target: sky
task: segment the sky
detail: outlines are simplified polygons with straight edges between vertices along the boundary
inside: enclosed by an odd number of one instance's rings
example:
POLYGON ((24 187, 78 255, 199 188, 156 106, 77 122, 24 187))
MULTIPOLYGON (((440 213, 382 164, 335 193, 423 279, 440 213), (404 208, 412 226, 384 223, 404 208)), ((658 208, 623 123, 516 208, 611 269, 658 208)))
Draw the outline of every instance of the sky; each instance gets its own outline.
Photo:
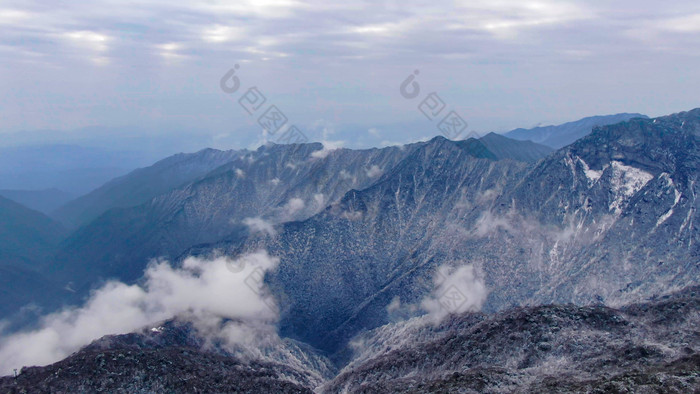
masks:
POLYGON ((68 2, 59 1, 1 0, 0 5, 0 141, 57 141, 91 138, 104 142, 135 135, 181 142, 177 147, 250 147, 279 137, 294 124, 309 140, 334 141, 349 147, 376 146, 409 142, 440 134, 438 123, 449 110, 459 115, 467 125, 464 131, 481 133, 567 122, 587 116, 629 112, 658 116, 699 107, 700 75, 700 3, 696 1, 507 1, 342 1, 255 0, 179 2, 161 0, 68 2), (288 120, 277 133, 261 125, 259 119, 271 107, 288 120), (433 92, 445 109, 431 119, 418 109, 433 92), (421 93, 408 99, 399 88, 413 72, 421 93), (227 94, 221 87, 222 76, 234 70, 227 80, 229 92, 236 77, 240 86, 227 94), (252 111, 243 107, 252 88, 259 100, 252 111))

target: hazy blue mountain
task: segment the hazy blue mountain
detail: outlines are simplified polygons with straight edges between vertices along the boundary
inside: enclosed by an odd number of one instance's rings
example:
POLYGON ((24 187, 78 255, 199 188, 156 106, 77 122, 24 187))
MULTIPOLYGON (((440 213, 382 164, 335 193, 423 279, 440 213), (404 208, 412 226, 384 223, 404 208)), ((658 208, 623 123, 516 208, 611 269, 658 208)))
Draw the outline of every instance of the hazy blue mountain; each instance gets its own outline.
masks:
MULTIPOLYGON (((61 224, 36 211, 32 210, 10 200, 0 197, 0 300, 0 315, 4 318, 31 304, 41 305, 50 309, 61 304, 62 300, 67 300, 68 294, 60 290, 60 286, 41 273, 41 269, 47 261, 51 259, 60 241, 68 234, 61 224)), ((19 316, 18 320, 35 318, 31 316, 19 316)))
POLYGON ((501 159, 508 158, 515 160, 529 162, 540 160, 555 150, 547 146, 528 141, 519 141, 494 133, 490 133, 479 139, 489 151, 493 152, 496 157, 501 159))
POLYGON ((540 126, 529 129, 520 128, 504 133, 505 136, 517 140, 528 140, 555 148, 560 148, 570 144, 579 139, 587 135, 596 127, 614 124, 629 120, 633 118, 649 118, 645 115, 634 113, 621 113, 612 115, 587 117, 579 120, 558 125, 540 126))
POLYGON ((106 182, 144 164, 139 154, 135 152, 112 150, 108 149, 58 144, 60 145, 28 145, 0 147, 0 189, 25 190, 59 189, 74 195, 80 195, 88 192, 106 182))
POLYGON ((53 216, 60 220, 65 224, 72 227, 78 227, 90 222, 108 210, 114 208, 123 208, 141 204, 159 195, 170 191, 175 188, 191 182, 199 177, 245 153, 245 151, 223 151, 212 149, 207 149, 190 154, 181 153, 159 161, 151 166, 134 170, 128 174, 112 180, 91 192, 68 203, 53 212, 53 216))
POLYGON ((0 332, 7 331, 9 332, 35 322, 37 318, 48 312, 60 307, 64 303, 68 304, 71 300, 71 293, 54 281, 37 270, 27 266, 21 266, 0 262, 0 300, 0 315, 9 326, 0 327, 0 332))
POLYGON ((68 234, 61 224, 38 212, 0 196, 0 264, 28 267, 34 267, 39 263, 47 261, 51 256, 59 242, 68 234))
POLYGON ((14 148, 21 147, 54 146, 67 146, 82 147, 90 150, 116 153, 120 157, 131 164, 127 168, 133 169, 147 166, 159 160, 181 152, 194 152, 208 148, 224 150, 233 148, 250 146, 256 142, 260 131, 258 125, 228 125, 226 132, 219 130, 193 129, 180 127, 176 125, 146 125, 140 124, 125 126, 91 126, 67 130, 27 130, 5 133, 0 141, 0 150, 6 147, 14 148))
POLYGON ((0 190, 0 196, 7 198, 23 205, 29 208, 43 213, 48 215, 57 208, 62 205, 75 198, 75 196, 69 193, 53 188, 55 189, 33 190, 0 190))

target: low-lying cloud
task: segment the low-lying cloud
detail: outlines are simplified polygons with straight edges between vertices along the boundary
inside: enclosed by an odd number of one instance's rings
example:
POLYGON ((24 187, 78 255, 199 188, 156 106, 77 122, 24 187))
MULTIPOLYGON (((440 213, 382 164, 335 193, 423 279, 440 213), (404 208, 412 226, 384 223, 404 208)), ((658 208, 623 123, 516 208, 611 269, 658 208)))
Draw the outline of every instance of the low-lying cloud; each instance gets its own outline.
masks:
POLYGON ((247 218, 242 221, 249 229, 250 233, 264 233, 270 236, 276 236, 276 231, 274 228, 273 224, 266 220, 259 217, 255 217, 253 218, 247 218))
POLYGON ((208 260, 191 257, 186 259, 180 267, 174 268, 167 262, 154 262, 146 269, 143 285, 129 285, 115 281, 109 282, 94 292, 83 306, 65 310, 46 316, 36 330, 11 335, 0 339, 0 375, 10 374, 13 369, 34 365, 45 365, 61 360, 92 341, 105 335, 129 333, 170 318, 179 317, 193 322, 198 329, 208 331, 216 330, 216 336, 224 339, 231 344, 245 342, 254 338, 251 331, 240 325, 223 324, 224 319, 249 322, 251 326, 270 327, 278 318, 273 299, 261 281, 265 272, 275 269, 279 260, 262 251, 233 259, 224 256, 208 260), (234 271, 228 268, 233 264, 240 269, 234 271))
POLYGON ((448 315, 454 313, 474 312, 480 310, 487 297, 488 292, 483 278, 479 277, 473 265, 465 265, 454 268, 444 265, 439 267, 433 279, 434 287, 433 291, 421 301, 421 309, 427 312, 430 319, 434 322, 438 322, 448 315))
POLYGON ((311 153, 311 158, 318 159, 325 159, 332 152, 339 149, 344 145, 344 141, 330 141, 324 140, 322 142, 323 148, 319 150, 315 151, 311 153))

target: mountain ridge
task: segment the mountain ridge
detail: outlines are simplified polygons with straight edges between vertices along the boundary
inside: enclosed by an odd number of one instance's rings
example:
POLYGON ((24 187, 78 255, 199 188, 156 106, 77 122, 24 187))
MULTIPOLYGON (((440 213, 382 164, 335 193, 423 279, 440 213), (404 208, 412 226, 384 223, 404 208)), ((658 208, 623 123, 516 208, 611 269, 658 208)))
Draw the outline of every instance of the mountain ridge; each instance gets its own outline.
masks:
POLYGON ((612 115, 602 115, 587 117, 578 120, 557 125, 542 126, 538 126, 528 129, 520 128, 509 131, 502 135, 518 140, 529 140, 558 149, 570 144, 590 133, 593 128, 601 126, 615 124, 635 118, 649 118, 645 115, 636 113, 621 113, 612 115))

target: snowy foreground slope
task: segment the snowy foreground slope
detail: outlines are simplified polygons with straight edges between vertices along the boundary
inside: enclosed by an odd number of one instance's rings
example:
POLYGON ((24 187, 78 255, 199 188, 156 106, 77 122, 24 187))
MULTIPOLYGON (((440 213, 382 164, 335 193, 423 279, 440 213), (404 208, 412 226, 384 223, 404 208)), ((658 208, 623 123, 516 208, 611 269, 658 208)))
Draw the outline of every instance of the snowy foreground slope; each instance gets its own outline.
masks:
MULTIPOLYGON (((424 317, 383 326, 353 340, 354 359, 334 377, 324 382, 318 380, 324 362, 297 364, 228 353, 213 345, 205 345, 188 326, 172 322, 139 333, 103 338, 64 360, 46 367, 24 368, 19 376, 0 378, 0 392, 171 392, 175 391, 260 393, 265 392, 315 392, 329 393, 352 392, 372 393, 383 392, 666 392, 688 393, 700 389, 700 343, 699 326, 700 288, 695 287, 651 301, 614 309, 599 305, 590 306, 556 305, 516 308, 495 314, 469 313, 453 315, 436 326, 424 317)), ((310 359, 324 360, 306 347, 310 359)), ((290 349, 304 349, 287 344, 290 349)))
POLYGON ((420 318, 385 326, 367 333, 356 339, 355 344, 360 353, 334 380, 324 386, 325 392, 413 392, 417 391, 506 392, 572 392, 595 390, 629 392, 691 392, 700 388, 700 339, 698 330, 700 299, 700 288, 694 287, 650 302, 630 305, 615 310, 601 305, 582 307, 571 305, 555 305, 515 308, 494 315, 472 314, 453 316, 436 326, 420 318))

